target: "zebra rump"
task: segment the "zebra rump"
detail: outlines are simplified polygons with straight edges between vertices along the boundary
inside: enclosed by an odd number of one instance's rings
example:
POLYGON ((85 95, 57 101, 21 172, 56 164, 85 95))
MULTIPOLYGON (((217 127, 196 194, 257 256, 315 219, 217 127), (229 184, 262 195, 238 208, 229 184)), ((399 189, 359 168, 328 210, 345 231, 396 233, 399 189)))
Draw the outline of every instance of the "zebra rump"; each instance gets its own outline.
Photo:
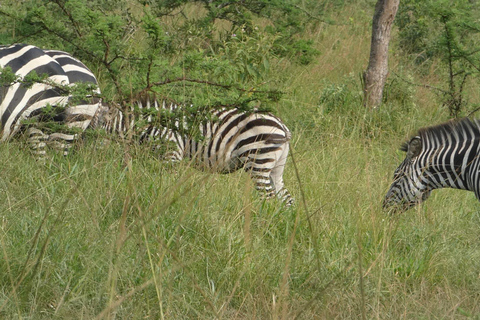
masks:
POLYGON ((1 122, 0 141, 7 141, 19 131, 26 130, 29 137, 28 140, 34 152, 42 159, 45 154, 45 149, 47 145, 60 150, 67 154, 72 142, 78 138, 77 132, 82 132, 88 127, 100 103, 99 99, 94 97, 100 94, 95 76, 84 64, 67 53, 54 50, 44 50, 31 45, 20 44, 0 47, 0 69, 10 68, 18 79, 12 83, 2 83, 0 89, 0 112, 1 122), (92 94, 85 97, 83 101, 72 103, 72 95, 64 92, 59 86, 73 85, 80 82, 93 84, 92 94), (34 71, 40 76, 45 76, 47 80, 28 86, 22 84, 22 80, 34 71), (44 132, 47 122, 52 122, 64 125, 64 130, 56 126, 48 132, 44 132), (30 119, 28 127, 24 125, 26 119, 30 119))
POLYGON ((289 150, 289 142, 291 138, 291 133, 281 120, 272 114, 258 111, 246 112, 239 109, 222 107, 211 110, 208 118, 197 119, 186 116, 175 121, 170 126, 152 117, 150 112, 141 111, 155 109, 161 115, 161 111, 167 111, 190 114, 188 107, 162 103, 147 97, 136 101, 136 107, 131 110, 132 116, 126 117, 122 111, 112 106, 102 105, 92 121, 92 128, 104 128, 107 132, 124 135, 128 129, 135 130, 134 134, 140 143, 151 142, 161 144, 167 142, 175 146, 163 154, 163 158, 172 161, 179 161, 185 158, 191 159, 196 166, 204 170, 222 173, 229 173, 242 168, 249 173, 254 181, 256 189, 265 193, 267 199, 276 196, 289 206, 294 202, 288 190, 284 187, 283 174, 289 150), (189 123, 196 123, 193 127, 189 123))

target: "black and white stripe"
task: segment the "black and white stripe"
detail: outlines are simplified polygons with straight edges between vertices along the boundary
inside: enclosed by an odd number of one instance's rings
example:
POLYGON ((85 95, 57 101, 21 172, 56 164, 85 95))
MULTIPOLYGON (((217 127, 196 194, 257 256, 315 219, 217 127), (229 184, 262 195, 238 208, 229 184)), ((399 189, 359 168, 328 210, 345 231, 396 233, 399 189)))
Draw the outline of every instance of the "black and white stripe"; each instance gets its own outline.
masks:
POLYGON ((283 175, 289 149, 290 132, 280 119, 269 113, 257 112, 244 112, 235 108, 218 108, 212 111, 210 115, 213 120, 198 120, 197 137, 188 127, 185 117, 181 126, 178 120, 171 126, 161 125, 152 120, 151 116, 136 115, 143 109, 169 110, 175 112, 182 112, 186 107, 179 107, 172 105, 159 104, 156 100, 151 103, 147 100, 137 102, 137 112, 133 112, 133 116, 127 118, 118 108, 105 106, 101 106, 96 116, 91 124, 93 128, 102 128, 111 133, 125 134, 129 127, 134 130, 140 142, 151 141, 171 142, 175 148, 163 156, 169 160, 177 161, 187 158, 192 159, 196 166, 204 169, 222 173, 229 173, 242 168, 249 172, 255 184, 256 189, 265 193, 267 198, 276 196, 290 206, 293 202, 293 198, 284 186, 283 175), (142 125, 138 126, 140 118, 142 125))
POLYGON ((36 154, 41 158, 45 155, 45 147, 50 146, 67 154, 72 142, 78 138, 78 133, 72 132, 82 132, 87 128, 100 103, 97 97, 99 93, 96 79, 92 72, 82 63, 67 53, 54 50, 44 50, 31 45, 19 44, 0 47, 0 68, 10 67, 19 80, 7 85, 0 87, 0 105, 1 127, 0 137, 1 141, 7 141, 19 131, 25 129, 29 137, 29 143, 36 154), (63 92, 57 85, 73 85, 80 82, 93 84, 93 90, 91 95, 86 96, 84 101, 71 105, 71 95, 63 92), (23 85, 20 80, 34 71, 39 75, 48 75, 47 81, 35 83, 30 87, 23 85), (57 129, 47 131, 40 125, 47 120, 64 125, 66 130, 57 129), (43 111, 48 106, 56 107, 55 114, 49 114, 47 118, 43 111), (29 125, 27 129, 23 124, 26 119, 38 120, 38 125, 29 125))
POLYGON ((402 151, 406 151, 406 158, 399 167, 395 170, 393 183, 388 191, 384 200, 384 208, 396 207, 404 210, 427 199, 431 191, 440 188, 451 188, 467 190, 475 192, 477 199, 480 199, 480 120, 463 119, 459 121, 452 121, 433 127, 421 129, 418 134, 402 147, 402 151))

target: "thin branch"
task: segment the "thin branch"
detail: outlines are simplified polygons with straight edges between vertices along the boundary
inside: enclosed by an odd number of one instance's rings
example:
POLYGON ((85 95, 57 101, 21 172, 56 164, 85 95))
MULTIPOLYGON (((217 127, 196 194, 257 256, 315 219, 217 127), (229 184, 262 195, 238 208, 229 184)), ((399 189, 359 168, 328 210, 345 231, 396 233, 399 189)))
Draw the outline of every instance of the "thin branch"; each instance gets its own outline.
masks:
POLYGON ((444 94, 450 94, 450 92, 443 89, 426 84, 421 84, 415 83, 404 78, 394 72, 391 73, 399 79, 411 85, 418 86, 416 87, 421 87, 435 90, 444 94))
MULTIPOLYGON (((40 22, 42 30, 40 31, 45 31, 61 39, 75 48, 80 51, 89 56, 93 59, 95 60, 99 60, 99 59, 93 52, 81 47, 72 41, 72 37, 67 35, 62 34, 55 30, 50 28, 42 21, 40 22)), ((28 23, 33 26, 34 24, 32 23, 28 23)))
POLYGON ((233 85, 227 85, 216 83, 206 80, 193 79, 185 77, 178 77, 180 78, 171 79, 167 79, 163 81, 152 83, 151 85, 144 89, 144 91, 148 91, 149 90, 154 86, 160 86, 172 83, 185 81, 188 82, 200 83, 209 85, 219 87, 226 89, 235 89, 239 91, 246 92, 250 92, 254 91, 258 93, 271 93, 274 91, 265 91, 241 88, 233 85))
POLYGON ((480 107, 477 107, 477 108, 470 112, 467 116, 467 117, 471 117, 472 115, 480 110, 480 107))
MULTIPOLYGON (((329 24, 333 24, 330 22, 328 22, 323 19, 322 19, 311 14, 311 13, 297 5, 294 5, 294 7, 303 12, 305 15, 314 20, 318 20, 317 21, 329 24)), ((341 24, 344 25, 346 24, 341 24)))
POLYGON ((222 9, 228 6, 235 4, 240 4, 236 1, 231 1, 233 2, 227 2, 220 4, 215 8, 217 9, 222 9))
POLYGON ((82 33, 80 32, 80 28, 77 22, 73 17, 69 11, 67 11, 63 3, 62 3, 58 0, 53 0, 53 2, 57 4, 63 12, 68 18, 72 24, 74 28, 73 28, 79 38, 82 38, 82 33))
POLYGON ((463 58, 475 69, 479 72, 480 72, 480 68, 471 61, 471 59, 465 56, 463 58))

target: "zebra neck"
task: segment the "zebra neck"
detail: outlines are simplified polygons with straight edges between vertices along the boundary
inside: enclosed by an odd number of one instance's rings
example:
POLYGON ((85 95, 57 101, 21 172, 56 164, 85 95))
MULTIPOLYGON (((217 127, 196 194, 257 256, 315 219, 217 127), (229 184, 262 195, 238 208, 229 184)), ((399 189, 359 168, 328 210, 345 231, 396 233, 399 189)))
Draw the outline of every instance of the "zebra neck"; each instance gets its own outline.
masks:
MULTIPOLYGON (((109 119, 105 126, 106 131, 113 134, 117 134, 123 136, 128 132, 132 131, 136 135, 138 134, 142 140, 145 138, 144 135, 152 132, 152 130, 156 130, 162 126, 155 125, 154 117, 148 113, 143 113, 141 105, 139 104, 139 110, 135 110, 132 107, 128 112, 124 112, 119 109, 115 109, 109 110, 109 119)), ((150 105, 149 107, 144 109, 150 109, 150 105)))
POLYGON ((462 175, 467 182, 467 186, 468 186, 467 190, 475 191, 476 192, 480 190, 479 186, 480 182, 480 149, 479 151, 480 145, 479 140, 475 140, 472 144, 471 147, 464 155, 462 163, 462 171, 463 175, 462 175))
POLYGON ((111 118, 109 122, 106 126, 107 131, 110 133, 122 135, 126 132, 132 127, 128 125, 130 124, 129 120, 128 122, 129 116, 127 115, 119 109, 114 109, 116 110, 111 110, 110 114, 111 118))
POLYGON ((471 140, 473 141, 462 142, 440 147, 424 157, 428 163, 425 175, 429 177, 428 184, 432 189, 441 188, 451 188, 474 191, 474 185, 478 179, 476 171, 478 171, 479 165, 479 140, 471 140))

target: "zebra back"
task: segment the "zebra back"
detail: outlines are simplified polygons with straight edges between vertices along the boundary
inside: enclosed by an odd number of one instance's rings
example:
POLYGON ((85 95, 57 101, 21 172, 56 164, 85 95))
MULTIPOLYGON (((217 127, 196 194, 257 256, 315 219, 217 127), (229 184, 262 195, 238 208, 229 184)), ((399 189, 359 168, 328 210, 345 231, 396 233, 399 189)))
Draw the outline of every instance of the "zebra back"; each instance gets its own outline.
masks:
POLYGON ((228 108, 224 107, 211 110, 208 117, 202 116, 196 118, 190 107, 148 100, 138 100, 134 108, 128 109, 133 117, 128 117, 117 108, 106 105, 101 106, 92 123, 92 127, 104 129, 108 132, 124 135, 129 128, 133 129, 140 143, 154 142, 154 148, 165 149, 155 143, 170 142, 175 147, 163 154, 163 158, 173 161, 178 161, 189 157, 199 167, 217 172, 228 173, 243 168, 251 174, 257 189, 265 191, 268 198, 276 194, 289 205, 293 203, 293 199, 283 185, 283 172, 289 150, 290 132, 280 119, 272 114, 258 111, 246 112, 236 108, 228 108), (172 119, 164 114, 169 112, 176 113, 172 119))

